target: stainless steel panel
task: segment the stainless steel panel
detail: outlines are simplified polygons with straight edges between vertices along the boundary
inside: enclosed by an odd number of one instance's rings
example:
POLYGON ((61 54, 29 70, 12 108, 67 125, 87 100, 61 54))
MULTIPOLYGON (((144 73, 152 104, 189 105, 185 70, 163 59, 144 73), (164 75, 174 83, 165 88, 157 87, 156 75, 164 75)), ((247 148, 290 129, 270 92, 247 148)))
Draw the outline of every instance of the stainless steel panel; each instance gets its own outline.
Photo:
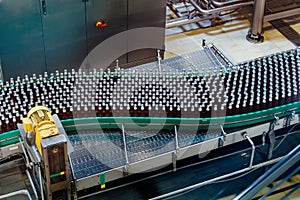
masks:
MULTIPOLYGON (((127 30, 127 1, 121 0, 111 0, 107 1, 99 0, 90 0, 86 2, 87 28, 87 34, 88 52, 92 51, 96 46, 105 40, 112 36, 127 30), (103 20, 108 23, 108 27, 106 27, 99 29, 95 26, 97 21, 101 21, 99 20, 103 20)), ((119 63, 127 63, 127 57, 126 55, 119 58, 119 63)), ((114 53, 113 49, 110 49, 111 53, 114 53)), ((118 59, 118 55, 115 55, 116 59, 118 59)), ((109 46, 106 48, 110 48, 109 46)), ((98 56, 101 57, 101 55, 98 56)), ((125 48, 127 47, 122 47, 125 48)))
POLYGON ((164 28, 165 26, 166 10, 166 1, 162 0, 154 0, 150 1, 146 0, 138 0, 140 1, 132 0, 128 0, 128 29, 138 28, 145 27, 160 27, 164 28))
POLYGON ((85 3, 80 0, 76 1, 70 0, 45 0, 47 13, 42 15, 46 57, 47 71, 53 71, 57 69, 65 69, 78 68, 86 56, 87 54, 86 40, 85 25, 85 3))
MULTIPOLYGON (((166 1, 162 0, 153 0, 151 1, 143 0, 138 1, 134 0, 128 0, 128 29, 132 29, 146 27, 158 27, 165 28, 166 10, 166 1)), ((134 62, 146 59, 145 61, 155 60, 157 55, 157 49, 152 49, 146 48, 144 49, 138 50, 128 53, 128 62, 134 62)), ((165 36, 164 32, 163 32, 152 35, 153 39, 161 44, 160 50, 164 48, 164 40, 165 36)), ((142 35, 139 37, 143 37, 142 35)), ((133 41, 128 41, 131 42, 133 41)))
POLYGON ((30 75, 34 73, 39 74, 45 71, 45 64, 41 21, 40 16, 39 1, 35 0, 1 0, 0 5, 0 57, 3 71, 4 79, 7 80, 11 77, 22 76, 26 74, 30 75))

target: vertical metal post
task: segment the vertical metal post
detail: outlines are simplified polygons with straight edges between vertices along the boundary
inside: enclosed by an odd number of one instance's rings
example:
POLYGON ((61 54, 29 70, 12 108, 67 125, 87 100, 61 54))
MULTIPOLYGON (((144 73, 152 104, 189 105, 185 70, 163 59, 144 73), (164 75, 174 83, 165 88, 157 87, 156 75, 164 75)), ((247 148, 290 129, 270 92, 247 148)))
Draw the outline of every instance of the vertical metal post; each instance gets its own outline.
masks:
POLYGON ((276 138, 275 139, 275 134, 274 129, 276 124, 277 126, 278 120, 279 118, 275 116, 275 120, 272 122, 271 122, 268 134, 268 152, 267 159, 270 160, 272 158, 275 144, 276 138))
POLYGON ((26 174, 28 178, 32 188, 34 195, 36 199, 37 200, 38 200, 38 195, 34 184, 30 174, 28 170, 26 168, 26 174))
POLYGON ((41 199, 44 200, 44 196, 43 185, 42 176, 40 163, 39 162, 38 169, 39 179, 40 185, 40 189, 41 199))
POLYGON ((30 165, 29 160, 26 150, 25 152, 25 146, 24 148, 23 143, 20 137, 19 139, 20 145, 24 154, 26 164, 26 168, 27 166, 29 169, 30 165))
POLYGON ((258 43, 263 42, 264 39, 263 34, 263 23, 265 10, 266 0, 255 0, 254 3, 253 14, 252 19, 251 28, 248 33, 247 37, 246 37, 248 41, 254 43, 258 43))
POLYGON ((160 51, 158 48, 157 52, 158 66, 160 74, 161 72, 161 60, 162 60, 160 55, 160 51))
POLYGON ((129 160, 128 159, 128 154, 127 149, 126 140, 125 136, 126 137, 125 133, 124 124, 122 124, 122 129, 123 141, 124 147, 125 159, 126 163, 125 168, 125 173, 129 172, 128 171, 129 160))
POLYGON ((244 137, 248 140, 251 145, 252 151, 250 161, 249 168, 252 168, 253 164, 254 157, 255 153, 255 146, 253 142, 250 137, 246 134, 244 134, 244 137))
POLYGON ((175 150, 172 155, 173 169, 173 171, 176 171, 177 165, 176 166, 177 162, 177 156, 179 148, 178 134, 177 130, 177 126, 175 124, 174 128, 175 136, 175 150))
POLYGON ((222 134, 219 139, 219 147, 222 147, 223 146, 226 139, 227 134, 224 130, 222 125, 220 125, 221 130, 221 134, 222 134))
POLYGON ((175 136, 175 142, 176 152, 179 148, 179 144, 178 137, 177 127, 175 124, 174 128, 175 136))

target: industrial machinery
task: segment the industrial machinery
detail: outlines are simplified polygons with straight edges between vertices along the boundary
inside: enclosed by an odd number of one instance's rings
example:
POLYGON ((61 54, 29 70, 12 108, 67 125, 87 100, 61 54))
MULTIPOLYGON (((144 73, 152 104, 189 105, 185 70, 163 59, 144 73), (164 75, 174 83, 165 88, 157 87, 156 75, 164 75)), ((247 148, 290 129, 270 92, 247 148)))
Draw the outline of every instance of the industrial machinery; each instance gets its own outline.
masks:
MULTIPOLYGON (((233 0, 235 1, 227 0, 168 0, 167 5, 170 13, 167 17, 166 27, 171 28, 181 26, 188 24, 196 23, 196 27, 207 27, 230 19, 243 18, 249 18, 251 21, 251 27, 247 36, 246 37, 248 41, 255 43, 263 42, 264 38, 263 33, 263 22, 270 22, 273 26, 281 31, 281 30, 282 26, 288 27, 282 20, 282 19, 293 16, 299 15, 300 11, 300 5, 298 0, 281 1, 269 0, 233 0), (275 25, 279 23, 281 26, 275 25)), ((299 46, 299 41, 291 35, 292 29, 289 31, 282 31, 282 34, 291 39, 296 46, 299 46)))
MULTIPOLYGON (((23 152, 28 158, 27 166, 38 181, 32 184, 40 194, 44 190, 47 198, 84 198, 96 194, 95 199, 110 199, 114 198, 125 199, 129 196, 136 199, 158 199, 178 194, 172 190, 184 191, 179 187, 195 188, 212 183, 222 182, 227 177, 239 178, 248 174, 255 178, 261 174, 252 175, 260 169, 262 174, 266 168, 275 163, 299 144, 299 118, 300 108, 299 103, 300 49, 298 48, 241 63, 236 65, 224 58, 219 67, 212 67, 208 73, 200 64, 204 62, 198 55, 209 55, 213 52, 218 52, 216 59, 221 59, 222 55, 212 44, 204 46, 206 50, 204 54, 197 52, 152 63, 140 68, 109 70, 98 69, 86 71, 75 70, 27 76, 6 82, 2 88, 0 97, 2 106, 0 112, 1 131, 0 140, 2 156, 9 155, 13 145, 24 147, 12 150, 23 152), (168 185, 165 189, 149 190, 162 182, 168 185), (170 184, 170 179, 163 181, 163 176, 173 176, 177 184, 170 184), (52 113, 58 115, 62 122, 55 115, 51 116, 45 107, 33 107, 40 105, 48 107, 52 113), (151 184, 142 190, 139 180, 151 184), (226 168, 215 162, 219 160, 226 160, 226 168), (191 186, 187 186, 185 182, 186 176, 190 176, 191 186), (196 175, 189 175, 189 169, 198 170, 196 175), (27 115, 22 125, 18 124, 27 115), (19 137, 24 139, 20 143, 19 137)), ((230 187, 219 195, 226 195, 240 192, 251 177, 236 187, 230 187)), ((294 163, 300 161, 293 157, 294 163)), ((292 168, 292 163, 286 170, 292 168)))
MULTIPOLYGON (((54 72, 57 70, 70 69, 74 69, 78 70, 86 57, 101 43, 114 36, 128 31, 145 27, 152 27, 161 28, 160 32, 153 33, 146 39, 152 42, 158 44, 153 50, 150 46, 131 50, 130 47, 137 43, 136 37, 125 36, 121 38, 124 43, 119 43, 118 49, 124 49, 123 54, 118 55, 113 47, 109 53, 114 56, 114 61, 110 65, 115 66, 115 61, 118 60, 119 64, 131 66, 155 60, 157 54, 156 49, 164 50, 165 6, 165 1, 161 0, 155 0, 151 1, 151 6, 144 6, 150 3, 148 1, 120 0, 101 1, 97 0, 80 0, 75 2, 72 0, 61 1, 57 0, 52 1, 42 0, 28 0, 25 4, 17 0, 2 0, 0 3, 0 26, 2 27, 0 33, 0 61, 4 80, 35 73, 40 74, 44 72, 54 72), (99 22, 106 26, 98 26, 99 22)), ((109 46, 116 45, 113 41, 109 46)), ((98 55, 104 60, 103 55, 98 55)))
MULTIPOLYGON (((273 23, 276 28, 275 21, 287 17, 296 15, 300 13, 299 0, 265 0, 261 1, 245 0, 172 0, 165 1, 161 0, 152 0, 150 7, 148 1, 122 0, 101 1, 97 0, 87 0, 77 1, 67 0, 63 2, 42 0, 29 0, 24 4, 19 4, 19 0, 1 0, 0 5, 0 26, 3 27, 0 32, 0 78, 6 80, 27 74, 61 71, 65 69, 74 69, 78 70, 85 59, 100 44, 110 38, 131 30, 153 27, 161 30, 148 34, 143 34, 143 40, 138 40, 139 37, 123 34, 119 42, 107 44, 112 48, 107 53, 115 59, 109 65, 135 66, 155 60, 157 54, 156 50, 160 49, 163 53, 164 47, 165 27, 169 28, 182 26, 186 24, 196 23, 196 28, 211 26, 221 21, 227 21, 234 18, 253 18, 247 39, 252 42, 263 42, 263 22, 267 21, 273 23), (146 45, 131 49, 143 41, 151 41, 155 48, 146 45), (166 19, 166 6, 170 12, 166 19), (123 49, 122 53, 118 54, 116 49, 123 49), (19 51, 14 51, 16 46, 19 51)), ((292 31, 285 30, 283 34, 287 37, 292 31)), ((102 53, 98 53, 99 59, 105 60, 102 53)), ((294 37, 294 44, 299 46, 299 42, 294 37)), ((87 67, 91 67, 87 61, 87 67)))
POLYGON ((46 199, 55 200, 64 200, 71 199, 69 166, 67 150, 67 141, 66 136, 60 133, 50 112, 45 106, 36 106, 29 111, 27 117, 22 119, 22 125, 19 125, 19 129, 24 141, 24 153, 29 155, 28 160, 30 170, 32 175, 32 180, 35 180, 40 189, 40 195, 43 200, 44 198, 44 194, 46 199))

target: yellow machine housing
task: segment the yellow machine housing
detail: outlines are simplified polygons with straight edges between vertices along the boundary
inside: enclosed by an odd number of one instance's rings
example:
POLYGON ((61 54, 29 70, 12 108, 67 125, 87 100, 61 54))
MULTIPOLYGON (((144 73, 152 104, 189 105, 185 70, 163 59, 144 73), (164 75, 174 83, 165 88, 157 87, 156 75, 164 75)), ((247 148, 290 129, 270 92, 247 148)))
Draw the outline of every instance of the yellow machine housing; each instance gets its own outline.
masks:
POLYGON ((50 137, 57 135, 59 135, 59 132, 56 126, 53 118, 48 108, 44 106, 36 106, 29 111, 27 115, 27 118, 23 118, 22 121, 24 128, 26 133, 32 131, 35 136, 35 143, 40 153, 41 155, 42 153, 41 144, 41 140, 50 137))

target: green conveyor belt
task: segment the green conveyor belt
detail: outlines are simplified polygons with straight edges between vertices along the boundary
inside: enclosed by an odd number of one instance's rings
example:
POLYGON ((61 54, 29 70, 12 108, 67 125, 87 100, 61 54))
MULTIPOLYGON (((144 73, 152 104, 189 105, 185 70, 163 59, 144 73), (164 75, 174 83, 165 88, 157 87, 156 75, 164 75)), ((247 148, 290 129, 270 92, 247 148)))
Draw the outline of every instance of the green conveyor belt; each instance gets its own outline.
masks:
MULTIPOLYGON (((296 113, 300 113, 300 101, 277 107, 255 112, 238 115, 222 117, 204 118, 169 118, 147 117, 98 117, 82 118, 78 118, 63 120, 61 122, 67 132, 78 130, 82 130, 100 128, 120 128, 122 123, 127 128, 142 128, 146 126, 149 128, 163 127, 164 128, 171 128, 175 125, 179 125, 185 127, 193 126, 197 125, 199 130, 210 128, 219 128, 221 124, 225 129, 240 128, 248 126, 265 123, 274 120, 275 116, 281 118, 291 115, 292 112, 296 113)), ((14 130, 7 132, 0 134, 0 147, 15 143, 19 141, 20 134, 18 130, 14 130)))

